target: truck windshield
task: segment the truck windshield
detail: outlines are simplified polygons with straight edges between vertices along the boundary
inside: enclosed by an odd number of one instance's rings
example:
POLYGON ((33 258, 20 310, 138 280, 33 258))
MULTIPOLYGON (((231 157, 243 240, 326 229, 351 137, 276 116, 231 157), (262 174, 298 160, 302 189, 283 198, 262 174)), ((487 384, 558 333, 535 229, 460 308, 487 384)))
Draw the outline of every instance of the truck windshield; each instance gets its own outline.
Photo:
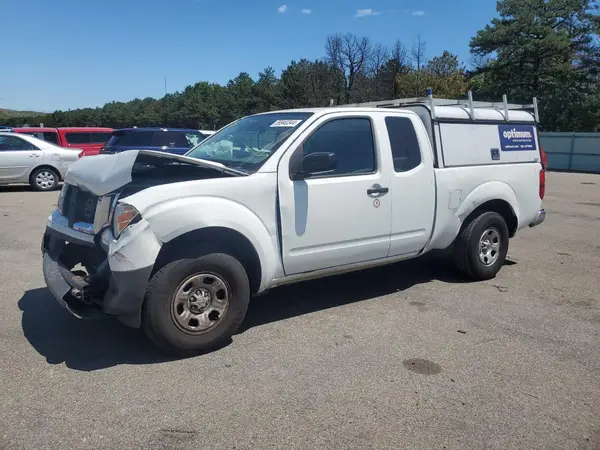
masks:
POLYGON ((245 117, 219 131, 189 151, 185 156, 222 163, 226 166, 248 172, 256 172, 265 162, 296 129, 313 114, 308 112, 291 112, 289 113, 271 113, 245 117))

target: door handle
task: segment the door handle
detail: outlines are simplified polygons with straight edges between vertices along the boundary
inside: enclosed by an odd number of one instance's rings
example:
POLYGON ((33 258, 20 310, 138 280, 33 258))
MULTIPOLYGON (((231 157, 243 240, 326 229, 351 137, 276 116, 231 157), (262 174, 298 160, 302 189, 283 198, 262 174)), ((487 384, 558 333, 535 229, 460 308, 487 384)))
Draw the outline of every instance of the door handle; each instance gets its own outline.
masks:
POLYGON ((41 156, 37 154, 31 154, 28 156, 32 157, 36 157, 37 158, 41 156))
POLYGON ((388 193, 389 192, 389 188, 383 187, 382 186, 378 184, 374 184, 371 188, 367 189, 367 195, 370 197, 380 197, 388 193))

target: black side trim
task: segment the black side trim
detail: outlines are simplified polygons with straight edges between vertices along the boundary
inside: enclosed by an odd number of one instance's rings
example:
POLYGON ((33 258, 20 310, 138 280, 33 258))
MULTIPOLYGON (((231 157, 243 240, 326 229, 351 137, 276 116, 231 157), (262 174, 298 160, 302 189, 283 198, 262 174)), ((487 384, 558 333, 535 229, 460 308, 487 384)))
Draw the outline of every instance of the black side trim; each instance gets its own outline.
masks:
POLYGON ((445 166, 444 169, 458 168, 473 167, 479 167, 488 166, 493 167, 497 166, 512 165, 535 164, 540 164, 540 161, 521 161, 517 162, 512 162, 490 163, 477 164, 461 165, 455 165, 445 166))

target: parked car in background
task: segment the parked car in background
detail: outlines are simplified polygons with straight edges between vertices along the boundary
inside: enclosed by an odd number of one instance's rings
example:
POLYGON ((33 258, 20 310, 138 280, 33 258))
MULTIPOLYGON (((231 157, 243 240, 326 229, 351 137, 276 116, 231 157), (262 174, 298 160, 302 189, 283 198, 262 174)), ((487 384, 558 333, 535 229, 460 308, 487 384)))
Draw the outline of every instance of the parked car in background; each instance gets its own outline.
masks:
POLYGON ((100 153, 105 154, 119 153, 128 150, 150 150, 161 151, 173 154, 183 155, 214 132, 201 130, 176 128, 125 128, 114 131, 111 138, 106 145, 101 149, 100 153))
POLYGON ((30 136, 16 133, 0 132, 0 184, 28 183, 37 191, 47 191, 55 189, 64 177, 71 164, 79 159, 84 153, 82 149, 69 148, 71 149, 62 148, 49 142, 30 136))
POLYGON ((12 128, 8 126, 6 126, 0 125, 0 132, 11 132, 12 130, 12 128))
POLYGON ((56 128, 34 127, 13 128, 14 132, 32 136, 65 148, 81 148, 84 152, 84 156, 89 156, 98 154, 100 150, 108 141, 112 135, 113 129, 102 127, 68 127, 56 128))

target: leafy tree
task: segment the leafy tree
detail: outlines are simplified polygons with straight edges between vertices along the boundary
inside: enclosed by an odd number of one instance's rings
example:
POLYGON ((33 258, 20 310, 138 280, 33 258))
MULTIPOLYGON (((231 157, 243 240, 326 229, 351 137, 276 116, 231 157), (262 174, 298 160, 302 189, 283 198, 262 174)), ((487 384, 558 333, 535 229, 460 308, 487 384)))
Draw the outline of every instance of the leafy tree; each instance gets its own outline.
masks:
POLYGON ((286 108, 317 106, 327 106, 331 99, 338 101, 344 94, 344 85, 345 81, 343 73, 328 63, 320 61, 311 61, 303 59, 298 62, 292 61, 288 67, 282 72, 280 85, 281 87, 281 107, 286 108))
POLYGON ((257 106, 258 111, 269 111, 278 109, 281 103, 280 96, 280 88, 278 79, 273 68, 269 66, 263 72, 259 73, 258 81, 254 86, 254 96, 256 97, 258 105, 257 106))
POLYGON ((463 74, 457 72, 441 77, 427 71, 416 71, 410 74, 398 77, 397 82, 397 90, 400 98, 409 97, 424 97, 427 87, 431 87, 435 96, 445 98, 463 98, 469 89, 469 85, 467 80, 463 74))
POLYGON ((447 51, 444 51, 441 56, 437 56, 433 58, 427 63, 426 70, 430 73, 436 76, 443 77, 449 76, 457 73, 462 71, 459 61, 458 56, 451 53, 447 51))
POLYGON ((505 93, 515 102, 529 102, 534 95, 540 98, 543 128, 554 130, 598 129, 598 79, 596 75, 598 70, 598 16, 593 11, 596 5, 594 0, 499 0, 496 7, 500 17, 494 19, 472 39, 470 45, 472 53, 479 57, 494 57, 488 63, 474 71, 474 84, 477 88, 479 97, 496 98, 505 93))

